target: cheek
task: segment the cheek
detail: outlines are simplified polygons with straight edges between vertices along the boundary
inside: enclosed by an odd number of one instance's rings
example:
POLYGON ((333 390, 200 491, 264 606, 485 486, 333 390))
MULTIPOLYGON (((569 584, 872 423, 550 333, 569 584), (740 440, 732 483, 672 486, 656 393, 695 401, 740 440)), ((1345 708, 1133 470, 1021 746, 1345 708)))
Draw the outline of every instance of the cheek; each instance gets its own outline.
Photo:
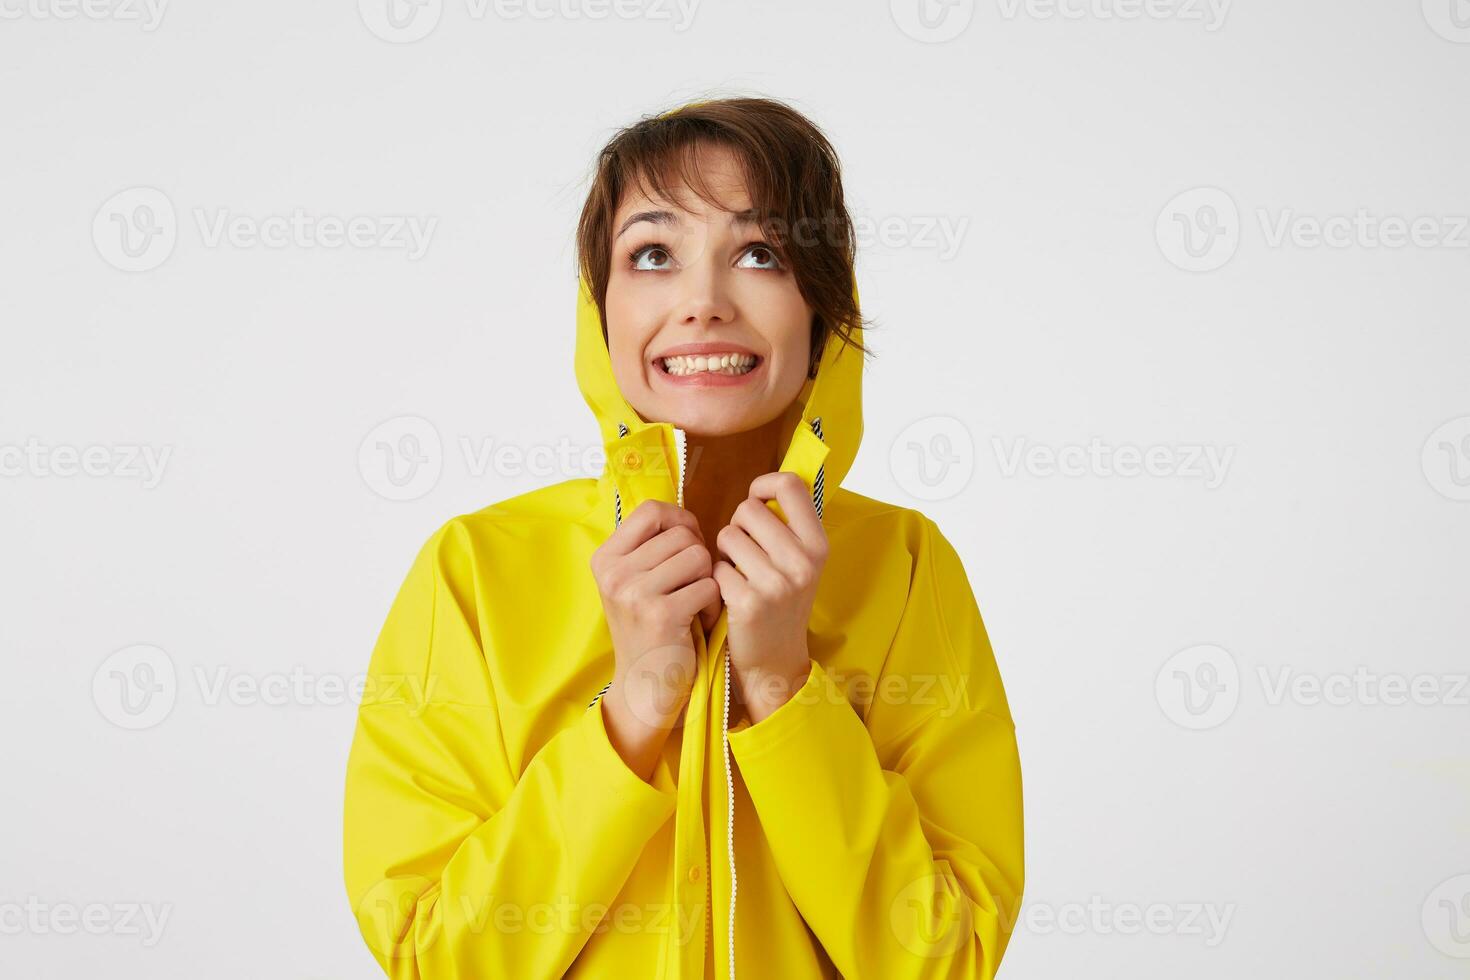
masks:
POLYGON ((792 295, 784 295, 779 303, 772 307, 772 317, 771 321, 773 346, 778 347, 785 361, 804 376, 811 354, 811 335, 812 311, 793 288, 792 295))
POLYGON ((648 304, 639 297, 638 291, 625 282, 619 282, 616 273, 610 280, 605 301, 606 336, 612 363, 619 372, 638 371, 641 366, 643 350, 651 335, 648 304))

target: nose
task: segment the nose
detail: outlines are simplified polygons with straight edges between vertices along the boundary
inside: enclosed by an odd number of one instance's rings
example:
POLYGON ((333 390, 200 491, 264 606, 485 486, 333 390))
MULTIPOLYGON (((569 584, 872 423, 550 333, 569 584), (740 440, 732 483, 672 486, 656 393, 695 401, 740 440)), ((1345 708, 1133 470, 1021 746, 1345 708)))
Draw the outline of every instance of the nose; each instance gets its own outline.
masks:
POLYGON ((723 271, 708 259, 710 250, 699 261, 689 263, 679 277, 683 288, 678 309, 683 324, 687 326, 706 327, 720 323, 729 324, 734 318, 733 303, 723 271))

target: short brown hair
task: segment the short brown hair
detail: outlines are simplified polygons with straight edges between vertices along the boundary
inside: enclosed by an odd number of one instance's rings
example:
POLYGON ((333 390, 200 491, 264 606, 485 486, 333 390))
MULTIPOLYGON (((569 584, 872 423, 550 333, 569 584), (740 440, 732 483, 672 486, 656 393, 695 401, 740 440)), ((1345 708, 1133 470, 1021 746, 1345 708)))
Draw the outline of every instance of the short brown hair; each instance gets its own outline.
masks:
POLYGON ((694 162, 701 144, 721 145, 732 150, 742 166, 752 206, 771 245, 792 270, 803 298, 813 311, 809 376, 813 376, 828 338, 833 335, 863 352, 867 349, 852 336, 854 326, 863 326, 854 288, 855 232, 844 198, 839 161, 829 140, 808 118, 790 106, 774 99, 745 97, 694 102, 620 129, 601 151, 577 228, 578 265, 599 307, 606 338, 605 299, 610 276, 612 223, 625 192, 635 186, 669 201, 677 199, 670 189, 688 187, 709 204, 720 207, 694 162))

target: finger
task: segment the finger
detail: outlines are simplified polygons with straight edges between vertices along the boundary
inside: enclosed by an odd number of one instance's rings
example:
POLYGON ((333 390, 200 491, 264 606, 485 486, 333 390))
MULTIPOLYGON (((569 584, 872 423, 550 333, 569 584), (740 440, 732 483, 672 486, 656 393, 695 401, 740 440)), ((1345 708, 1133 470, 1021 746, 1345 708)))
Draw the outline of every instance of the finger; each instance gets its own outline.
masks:
POLYGON ((785 579, 772 563, 766 554, 741 527, 732 524, 721 530, 717 547, 730 558, 732 564, 751 586, 761 587, 762 591, 778 587, 785 579))
POLYGON ((722 605, 717 579, 716 581, 712 576, 709 581, 715 582, 716 598, 700 611, 700 618, 702 626, 707 632, 713 629, 718 620, 722 605))
POLYGON ((795 575, 804 571, 811 561, 798 537, 765 503, 754 498, 748 498, 736 508, 730 524, 741 528, 766 554, 774 566, 787 575, 795 575))
POLYGON ((642 588, 652 595, 668 595, 691 582, 709 576, 712 558, 702 544, 695 543, 680 551, 658 566, 644 573, 642 588))
POLYGON ((713 564, 711 575, 719 586, 723 606, 738 605, 746 599, 750 590, 750 586, 740 571, 727 561, 719 560, 713 564))
POLYGON ((632 513, 623 520, 604 545, 608 556, 617 557, 631 553, 646 541, 662 531, 680 525, 689 526, 697 535, 702 536, 697 520, 690 511, 662 501, 651 499, 639 504, 632 513))
POLYGON ((660 532, 640 546, 623 560, 629 563, 636 570, 642 572, 655 568, 689 546, 696 544, 703 545, 702 538, 690 531, 687 526, 680 524, 660 532))
POLYGON ((682 619, 686 618, 692 622, 694 617, 712 604, 719 606, 720 589, 714 577, 706 576, 694 581, 671 593, 670 598, 682 619))
POLYGON ((825 543, 825 534, 811 498, 811 492, 801 477, 786 470, 759 475, 750 485, 750 495, 761 500, 775 499, 782 509, 792 530, 801 541, 810 547, 815 547, 820 543, 825 543))

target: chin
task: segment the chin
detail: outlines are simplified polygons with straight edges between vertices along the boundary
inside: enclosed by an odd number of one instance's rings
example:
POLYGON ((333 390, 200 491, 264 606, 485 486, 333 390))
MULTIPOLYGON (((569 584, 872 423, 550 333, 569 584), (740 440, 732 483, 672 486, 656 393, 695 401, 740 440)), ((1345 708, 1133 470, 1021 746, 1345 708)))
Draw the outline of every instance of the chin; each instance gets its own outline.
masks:
POLYGON ((743 412, 737 417, 733 417, 727 412, 712 413, 686 410, 662 411, 645 417, 669 423, 683 430, 689 435, 703 437, 727 436, 757 428, 761 423, 757 413, 743 412))

